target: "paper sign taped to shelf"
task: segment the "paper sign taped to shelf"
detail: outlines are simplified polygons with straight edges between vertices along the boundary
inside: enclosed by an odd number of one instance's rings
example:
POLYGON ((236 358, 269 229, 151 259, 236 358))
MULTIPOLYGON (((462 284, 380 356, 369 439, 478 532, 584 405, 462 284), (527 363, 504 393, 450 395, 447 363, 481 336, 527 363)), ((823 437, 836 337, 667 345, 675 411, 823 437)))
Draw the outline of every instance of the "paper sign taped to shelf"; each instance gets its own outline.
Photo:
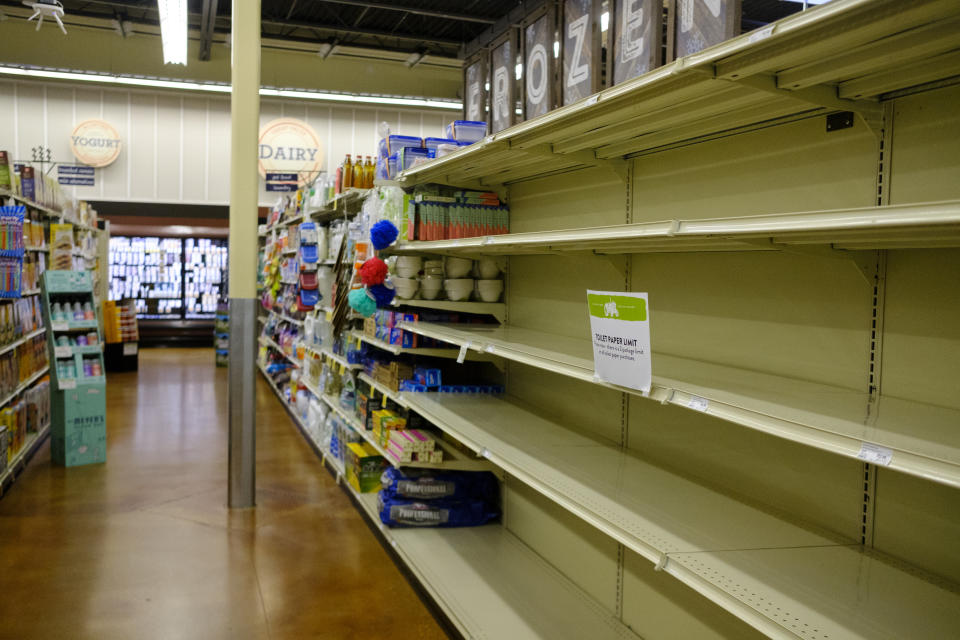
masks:
POLYGON ((652 381, 648 298, 646 293, 588 291, 587 292, 594 356, 595 374, 600 380, 649 393, 652 381))
POLYGON ((887 466, 891 465, 893 453, 891 449, 870 443, 863 442, 857 457, 865 462, 887 466))
POLYGON ((138 351, 138 343, 134 342, 123 343, 123 352, 122 352, 124 356, 137 355, 138 351))

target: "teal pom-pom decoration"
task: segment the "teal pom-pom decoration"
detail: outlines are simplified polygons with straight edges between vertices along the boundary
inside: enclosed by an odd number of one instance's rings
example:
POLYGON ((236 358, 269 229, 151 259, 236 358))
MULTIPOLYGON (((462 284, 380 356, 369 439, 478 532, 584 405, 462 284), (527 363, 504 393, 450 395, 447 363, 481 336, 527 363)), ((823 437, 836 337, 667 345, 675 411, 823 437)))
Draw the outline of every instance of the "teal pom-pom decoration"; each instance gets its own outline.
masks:
POLYGON ((348 297, 349 306, 363 317, 370 317, 376 312, 377 304, 375 300, 368 295, 366 289, 354 289, 349 292, 348 297))
POLYGON ((369 287, 368 290, 375 300, 377 307, 386 307, 390 305, 395 295, 395 290, 393 286, 388 283, 375 285, 369 287))
POLYGON ((397 239, 399 232, 396 226, 388 220, 381 220, 372 226, 370 233, 371 241, 375 249, 379 251, 388 247, 397 239))

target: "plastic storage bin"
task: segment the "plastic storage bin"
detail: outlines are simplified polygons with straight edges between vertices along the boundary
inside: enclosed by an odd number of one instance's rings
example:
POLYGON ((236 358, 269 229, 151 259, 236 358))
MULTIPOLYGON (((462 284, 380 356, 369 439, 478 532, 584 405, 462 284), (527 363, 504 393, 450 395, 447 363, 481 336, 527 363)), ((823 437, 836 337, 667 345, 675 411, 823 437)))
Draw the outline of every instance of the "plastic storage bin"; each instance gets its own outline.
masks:
POLYGON ((451 138, 459 142, 473 143, 482 139, 486 134, 487 123, 482 121, 474 121, 456 120, 447 125, 446 133, 448 138, 451 138))
POLYGON ((398 153, 397 168, 400 172, 429 159, 429 150, 424 147, 408 147, 401 149, 398 153))

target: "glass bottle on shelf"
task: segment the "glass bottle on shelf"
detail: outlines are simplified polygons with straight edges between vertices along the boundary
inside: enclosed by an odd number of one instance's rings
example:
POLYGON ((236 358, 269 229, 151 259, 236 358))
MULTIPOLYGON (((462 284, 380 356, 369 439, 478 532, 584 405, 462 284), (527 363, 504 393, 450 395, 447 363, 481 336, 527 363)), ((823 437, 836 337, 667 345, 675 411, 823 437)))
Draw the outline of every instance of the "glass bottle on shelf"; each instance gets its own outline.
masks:
POLYGON ((341 183, 341 192, 350 187, 353 186, 353 165, 350 154, 347 154, 343 164, 343 169, 341 183))
POLYGON ((355 163, 353 167, 353 175, 352 186, 356 188, 365 188, 365 170, 362 161, 362 156, 358 155, 355 163))

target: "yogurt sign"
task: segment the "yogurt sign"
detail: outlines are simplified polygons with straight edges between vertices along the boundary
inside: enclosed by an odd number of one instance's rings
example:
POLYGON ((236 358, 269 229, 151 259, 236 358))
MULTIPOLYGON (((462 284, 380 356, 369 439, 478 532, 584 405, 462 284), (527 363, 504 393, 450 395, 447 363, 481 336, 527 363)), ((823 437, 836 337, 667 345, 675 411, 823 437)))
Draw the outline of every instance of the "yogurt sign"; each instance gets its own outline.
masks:
POLYGON ((266 173, 297 173, 300 186, 313 180, 319 172, 323 162, 323 152, 316 132, 305 122, 290 118, 281 118, 270 122, 261 128, 258 149, 260 175, 266 177, 266 173))
POLYGON ((110 124, 104 121, 95 119, 82 122, 75 127, 70 138, 71 150, 78 161, 92 167, 105 167, 113 163, 120 154, 121 146, 121 141, 117 132, 110 124))

